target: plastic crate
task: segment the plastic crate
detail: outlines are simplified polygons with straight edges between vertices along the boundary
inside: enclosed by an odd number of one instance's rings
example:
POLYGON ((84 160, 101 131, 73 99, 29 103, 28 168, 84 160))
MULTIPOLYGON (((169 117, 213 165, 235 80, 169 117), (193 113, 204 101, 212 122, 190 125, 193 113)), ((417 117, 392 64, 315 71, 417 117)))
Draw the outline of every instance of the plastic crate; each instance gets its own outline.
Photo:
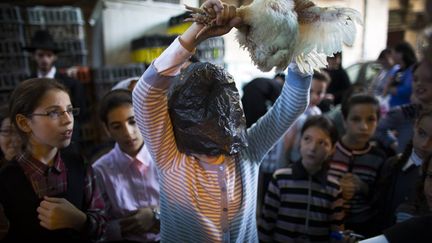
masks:
POLYGON ((189 12, 185 12, 181 14, 170 18, 168 22, 167 34, 172 35, 179 35, 185 32, 188 27, 193 23, 189 22, 184 22, 184 20, 191 17, 191 13, 189 12))
POLYGON ((135 50, 131 52, 131 57, 132 61, 136 62, 140 62, 144 63, 149 64, 155 59, 162 54, 162 52, 169 46, 164 46, 160 47, 152 47, 135 50))
POLYGON ((9 102, 10 96, 12 92, 12 90, 7 90, 1 91, 0 89, 0 104, 8 104, 9 102))
POLYGON ((20 54, 7 54, 9 55, 0 54, 0 70, 1 72, 20 71, 29 72, 30 68, 29 63, 29 55, 24 53, 20 54))
POLYGON ((208 39, 204 41, 197 46, 197 49, 203 49, 220 48, 224 48, 225 46, 224 40, 223 37, 214 37, 209 39, 208 39))
POLYGON ((216 37, 208 39, 197 46, 196 55, 199 59, 200 61, 205 62, 219 63, 223 62, 225 51, 225 45, 223 37, 216 37))
POLYGON ((40 25, 28 25, 27 28, 27 41, 30 42, 31 38, 34 34, 36 32, 40 30, 47 30, 53 36, 54 40, 58 41, 71 40, 84 40, 85 38, 85 33, 84 26, 82 25, 72 24, 58 25, 46 24, 40 25))
POLYGON ((0 93, 10 92, 11 91, 15 88, 17 84, 24 80, 28 79, 28 78, 30 74, 28 72, 22 71, 24 72, 0 73, 0 93))
POLYGON ((61 52, 56 56, 58 57, 56 63, 55 63, 57 67, 62 68, 76 66, 86 66, 87 64, 87 51, 84 51, 80 52, 61 52))
POLYGON ((150 64, 157 57, 175 40, 176 36, 156 35, 149 36, 144 36, 138 39, 134 39, 131 43, 131 58, 134 62, 150 64))
POLYGON ((0 23, 23 23, 23 20, 21 15, 20 10, 18 6, 14 6, 6 4, 0 4, 0 23))
POLYGON ((24 44, 22 41, 18 40, 0 40, 0 53, 1 55, 10 54, 14 54, 21 53, 24 51, 23 48, 24 44))
POLYGON ((82 53, 87 52, 85 40, 70 40, 68 41, 58 41, 57 44, 58 48, 60 48, 63 52, 68 53, 82 53))
POLYGON ((105 67, 99 68, 94 70, 94 79, 95 83, 109 82, 114 83, 122 80, 125 79, 136 76, 141 76, 145 70, 146 69, 144 64, 127 64, 129 65, 115 66, 105 67))
POLYGON ((202 50, 197 49, 196 51, 196 55, 201 62, 208 62, 219 61, 224 59, 224 49, 218 48, 214 48, 210 49, 200 49, 202 50))
POLYGON ((144 72, 146 68, 144 64, 130 64, 126 65, 107 67, 100 68, 93 71, 94 79, 93 77, 94 82, 95 92, 96 97, 98 100, 103 97, 106 93, 110 91, 113 86, 120 81, 133 77, 137 76, 141 76, 144 72))
POLYGON ((17 40, 24 41, 24 28, 23 24, 19 23, 4 23, 0 22, 0 40, 17 40))
POLYGON ((28 23, 31 25, 69 25, 74 24, 83 25, 84 21, 81 9, 74 7, 49 7, 37 6, 35 7, 31 7, 27 8, 27 13, 28 23))

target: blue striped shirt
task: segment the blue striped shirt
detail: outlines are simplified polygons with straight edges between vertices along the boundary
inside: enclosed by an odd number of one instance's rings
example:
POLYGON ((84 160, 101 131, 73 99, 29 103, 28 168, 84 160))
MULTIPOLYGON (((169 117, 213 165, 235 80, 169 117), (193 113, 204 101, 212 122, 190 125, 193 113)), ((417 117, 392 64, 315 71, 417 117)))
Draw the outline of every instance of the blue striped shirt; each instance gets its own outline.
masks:
POLYGON ((212 165, 201 163, 193 157, 179 152, 177 148, 167 105, 167 89, 173 77, 179 73, 182 65, 192 54, 182 47, 177 38, 146 71, 138 82, 133 93, 133 104, 138 125, 143 134, 150 153, 157 165, 160 175, 161 225, 161 241, 166 242, 258 242, 255 216, 258 172, 261 159, 272 146, 304 110, 307 105, 311 77, 290 70, 287 76, 287 81, 279 98, 271 110, 246 132, 249 146, 236 156, 226 158, 221 165, 212 165))

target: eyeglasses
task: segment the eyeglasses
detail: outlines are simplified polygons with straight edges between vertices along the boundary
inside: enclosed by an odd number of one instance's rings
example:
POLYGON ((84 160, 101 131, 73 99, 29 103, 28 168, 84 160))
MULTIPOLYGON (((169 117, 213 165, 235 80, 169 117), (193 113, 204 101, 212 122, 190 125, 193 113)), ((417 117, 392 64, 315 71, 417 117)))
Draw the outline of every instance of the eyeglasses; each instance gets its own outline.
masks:
POLYGON ((47 113, 33 113, 28 116, 44 116, 49 117, 49 118, 54 120, 58 119, 66 113, 68 113, 70 117, 71 115, 76 116, 79 114, 80 110, 80 108, 69 108, 65 111, 56 110, 45 112, 47 113))

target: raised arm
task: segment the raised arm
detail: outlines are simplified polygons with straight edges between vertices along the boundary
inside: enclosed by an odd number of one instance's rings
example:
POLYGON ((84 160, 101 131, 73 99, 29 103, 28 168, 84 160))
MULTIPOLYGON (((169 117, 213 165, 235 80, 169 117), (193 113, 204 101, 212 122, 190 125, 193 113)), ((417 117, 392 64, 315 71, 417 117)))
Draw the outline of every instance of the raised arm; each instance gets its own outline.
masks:
POLYGON ((278 140, 304 111, 308 104, 309 100, 309 91, 312 78, 310 74, 301 74, 296 64, 292 63, 289 67, 284 86, 281 94, 272 108, 249 129, 247 133, 249 146, 244 152, 245 156, 249 157, 250 160, 254 162, 259 163, 263 157, 268 151, 278 140))
POLYGON ((235 17, 235 8, 224 5, 218 0, 209 0, 203 4, 207 9, 211 9, 212 14, 219 16, 218 21, 219 26, 214 26, 210 28, 206 28, 200 24, 194 23, 161 54, 150 66, 139 80, 133 92, 133 103, 136 120, 148 147, 150 153, 158 166, 162 170, 172 165, 181 156, 177 148, 171 122, 168 111, 166 92, 173 77, 179 73, 182 66, 194 52, 197 45, 208 38, 221 35, 227 33, 236 25, 240 23, 240 19, 235 17))

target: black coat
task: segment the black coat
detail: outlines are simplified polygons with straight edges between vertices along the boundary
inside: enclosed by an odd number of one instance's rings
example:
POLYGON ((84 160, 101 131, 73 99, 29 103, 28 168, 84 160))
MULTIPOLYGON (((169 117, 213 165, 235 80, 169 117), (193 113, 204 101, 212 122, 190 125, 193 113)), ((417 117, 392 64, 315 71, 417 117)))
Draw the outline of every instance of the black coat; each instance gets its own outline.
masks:
POLYGON ((429 216, 415 217, 396 225, 384 231, 384 235, 390 243, 401 243, 410 242, 423 243, 427 243, 431 242, 432 238, 432 215, 427 215, 429 216))
POLYGON ((244 94, 241 100, 246 119, 247 127, 249 127, 253 124, 262 116, 266 113, 269 105, 273 105, 276 100, 280 94, 282 89, 283 85, 279 83, 274 79, 262 78, 256 78, 243 87, 244 94))
MULTIPOLYGON (((37 209, 42 199, 36 195, 30 182, 16 160, 12 160, 0 170, 0 203, 3 205, 5 214, 10 222, 10 226, 8 234, 0 242, 60 242, 70 243, 77 242, 89 242, 86 235, 80 232, 70 229, 52 230, 48 230, 40 226, 38 216, 37 209)), ((66 149, 62 150, 61 157, 65 164, 67 169, 67 190, 65 194, 55 196, 53 197, 65 198, 76 207, 85 212, 84 201, 84 193, 83 189, 85 185, 86 166, 81 156, 68 148, 66 149)))

